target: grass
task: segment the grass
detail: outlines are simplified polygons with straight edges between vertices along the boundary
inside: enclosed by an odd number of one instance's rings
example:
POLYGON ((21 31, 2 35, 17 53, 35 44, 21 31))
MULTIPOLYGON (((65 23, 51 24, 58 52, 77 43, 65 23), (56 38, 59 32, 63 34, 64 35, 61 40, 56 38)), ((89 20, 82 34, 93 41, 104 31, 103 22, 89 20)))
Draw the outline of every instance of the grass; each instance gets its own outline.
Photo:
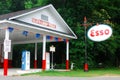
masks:
POLYGON ((24 76, 29 75, 33 75, 46 76, 60 76, 73 77, 89 77, 102 76, 120 76, 120 69, 116 68, 118 69, 115 68, 113 69, 98 69, 90 70, 87 72, 82 71, 84 70, 80 70, 66 71, 46 71, 34 73, 26 74, 22 75, 24 76))

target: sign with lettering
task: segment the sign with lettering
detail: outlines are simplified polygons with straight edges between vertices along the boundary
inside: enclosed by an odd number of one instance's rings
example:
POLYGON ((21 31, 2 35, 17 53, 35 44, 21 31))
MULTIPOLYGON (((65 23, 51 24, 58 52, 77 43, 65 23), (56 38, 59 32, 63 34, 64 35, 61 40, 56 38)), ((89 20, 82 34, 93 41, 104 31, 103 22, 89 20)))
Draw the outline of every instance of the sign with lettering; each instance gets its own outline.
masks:
MULTIPOLYGON (((20 15, 20 17, 13 18, 14 20, 15 21, 19 23, 19 22, 23 23, 27 25, 31 25, 29 27, 33 28, 33 26, 36 30, 36 28, 40 30, 41 30, 42 34, 46 33, 45 34, 47 33, 45 32, 50 33, 52 33, 57 34, 55 33, 62 35, 60 34, 65 35, 67 35, 71 37, 76 37, 75 35, 69 27, 64 21, 59 14, 56 14, 56 10, 55 12, 54 8, 50 7, 51 8, 47 7, 49 8, 43 8, 35 10, 36 11, 32 10, 34 11, 29 13, 28 11, 28 14, 20 15)), ((38 33, 40 32, 35 32, 38 33)))
POLYGON ((45 26, 52 28, 56 28, 56 25, 46 21, 44 21, 40 19, 32 18, 32 21, 33 23, 45 26))
POLYGON ((110 26, 103 24, 99 24, 101 25, 96 25, 89 29, 87 33, 87 35, 90 40, 98 42, 103 41, 109 38, 112 34, 112 28, 110 26))
POLYGON ((4 40, 4 52, 11 52, 11 40, 4 40))
POLYGON ((55 48, 52 44, 52 46, 50 46, 50 50, 51 52, 55 52, 55 48))

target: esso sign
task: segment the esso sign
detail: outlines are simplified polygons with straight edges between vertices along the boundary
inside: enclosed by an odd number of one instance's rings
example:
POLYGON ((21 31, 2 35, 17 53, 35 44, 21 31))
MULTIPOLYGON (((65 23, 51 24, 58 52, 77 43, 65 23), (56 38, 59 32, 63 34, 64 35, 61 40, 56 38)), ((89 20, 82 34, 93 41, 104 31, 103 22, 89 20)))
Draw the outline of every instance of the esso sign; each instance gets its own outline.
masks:
POLYGON ((110 26, 103 24, 98 24, 100 25, 96 25, 89 29, 87 33, 88 38, 92 40, 92 41, 96 41, 97 42, 103 41, 109 38, 112 34, 112 28, 110 26))

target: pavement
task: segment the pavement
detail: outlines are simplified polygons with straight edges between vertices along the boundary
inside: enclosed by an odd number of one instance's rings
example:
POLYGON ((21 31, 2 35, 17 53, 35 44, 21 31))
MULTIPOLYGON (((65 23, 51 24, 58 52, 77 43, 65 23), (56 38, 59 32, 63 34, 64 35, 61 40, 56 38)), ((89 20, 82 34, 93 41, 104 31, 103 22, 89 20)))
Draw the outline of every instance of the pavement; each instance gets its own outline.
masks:
POLYGON ((35 75, 25 76, 20 76, 21 74, 35 72, 41 71, 41 69, 32 69, 24 71, 20 69, 8 69, 8 76, 3 76, 3 69, 0 69, 0 80, 120 80, 120 76, 106 76, 92 77, 60 77, 56 76, 58 77, 54 76, 39 76, 35 75))
MULTIPOLYGON (((27 73, 31 73, 43 71, 40 69, 36 69, 24 70, 19 69, 21 68, 16 68, 12 69, 14 68, 10 68, 9 67, 7 76, 16 76, 27 73)), ((4 76, 3 73, 3 69, 0 69, 0 76, 4 76)), ((0 80, 1 80, 1 79, 0 78, 0 80)))
POLYGON ((11 76, 3 77, 5 76, 0 76, 0 80, 120 80, 120 77, 116 77, 118 76, 114 77, 107 76, 97 77, 61 77, 51 76, 53 77, 47 76, 11 76))

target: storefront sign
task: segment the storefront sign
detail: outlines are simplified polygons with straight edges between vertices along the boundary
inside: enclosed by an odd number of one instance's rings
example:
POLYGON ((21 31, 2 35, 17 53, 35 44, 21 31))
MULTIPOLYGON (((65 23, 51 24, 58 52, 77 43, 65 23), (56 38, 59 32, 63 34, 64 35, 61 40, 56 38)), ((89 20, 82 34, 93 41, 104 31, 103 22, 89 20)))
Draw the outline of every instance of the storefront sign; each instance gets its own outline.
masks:
POLYGON ((109 38, 112 34, 112 28, 110 26, 102 24, 98 25, 96 25, 89 29, 87 35, 90 40, 98 42, 103 41, 109 38))
POLYGON ((52 28, 56 28, 56 25, 48 22, 47 21, 39 20, 41 19, 32 18, 32 21, 33 23, 45 26, 52 28))

